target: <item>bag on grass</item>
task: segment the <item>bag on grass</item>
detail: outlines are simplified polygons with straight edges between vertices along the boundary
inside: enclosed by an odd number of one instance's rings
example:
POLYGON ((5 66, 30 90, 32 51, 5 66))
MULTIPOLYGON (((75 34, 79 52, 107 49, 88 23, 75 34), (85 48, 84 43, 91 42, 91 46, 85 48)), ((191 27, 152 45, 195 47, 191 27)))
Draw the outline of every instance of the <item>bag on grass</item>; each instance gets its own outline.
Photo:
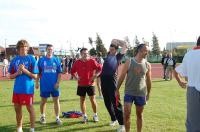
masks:
POLYGON ((62 116, 66 118, 77 118, 82 117, 82 112, 78 111, 70 111, 66 112, 62 112, 62 116))

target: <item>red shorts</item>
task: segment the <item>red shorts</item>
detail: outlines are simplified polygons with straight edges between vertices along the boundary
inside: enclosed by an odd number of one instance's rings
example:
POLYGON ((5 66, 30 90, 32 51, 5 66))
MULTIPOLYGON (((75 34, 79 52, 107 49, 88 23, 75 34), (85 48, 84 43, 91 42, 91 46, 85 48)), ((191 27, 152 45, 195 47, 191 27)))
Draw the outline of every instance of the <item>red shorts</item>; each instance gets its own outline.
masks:
POLYGON ((27 105, 32 105, 33 103, 33 94, 19 94, 13 93, 13 96, 12 101, 14 104, 27 105))

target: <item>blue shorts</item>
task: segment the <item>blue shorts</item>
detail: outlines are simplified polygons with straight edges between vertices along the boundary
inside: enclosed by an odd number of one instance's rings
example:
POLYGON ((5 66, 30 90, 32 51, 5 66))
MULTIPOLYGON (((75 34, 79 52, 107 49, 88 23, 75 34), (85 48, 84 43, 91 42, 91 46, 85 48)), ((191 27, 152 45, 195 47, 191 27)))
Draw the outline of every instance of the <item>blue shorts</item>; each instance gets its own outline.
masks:
POLYGON ((43 98, 47 98, 51 96, 50 95, 53 97, 58 97, 60 94, 59 90, 53 90, 55 91, 45 92, 40 92, 40 96, 43 98))
POLYGON ((138 106, 144 106, 146 103, 146 97, 144 96, 134 96, 126 94, 125 94, 124 98, 124 102, 129 103, 133 103, 133 101, 135 105, 138 106))

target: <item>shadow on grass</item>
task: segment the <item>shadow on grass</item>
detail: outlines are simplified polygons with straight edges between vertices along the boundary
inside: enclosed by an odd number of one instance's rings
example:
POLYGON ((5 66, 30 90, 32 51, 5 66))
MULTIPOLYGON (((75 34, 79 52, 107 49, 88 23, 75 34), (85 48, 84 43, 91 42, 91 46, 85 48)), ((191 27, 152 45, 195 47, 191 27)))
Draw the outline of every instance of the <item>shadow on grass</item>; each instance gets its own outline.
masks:
MULTIPOLYGON (((75 101, 79 101, 79 98, 74 98, 72 99, 66 99, 64 100, 62 99, 61 98, 60 103, 63 102, 68 102, 75 101)), ((50 97, 47 102, 48 103, 53 103, 52 99, 50 97)), ((36 104, 36 105, 42 103, 39 101, 33 103, 36 104)))
MULTIPOLYGON (((92 129, 101 128, 105 126, 107 126, 107 124, 103 124, 92 126, 88 126, 93 123, 92 122, 94 123, 93 125, 96 124, 93 121, 90 121, 88 122, 89 124, 84 124, 80 121, 75 121, 71 122, 64 122, 62 126, 58 126, 55 122, 48 123, 44 125, 42 125, 38 122, 36 122, 36 126, 35 130, 38 131, 47 131, 52 129, 61 128, 66 130, 55 130, 58 132, 69 132, 82 131, 86 131, 90 130, 91 131, 92 129), (69 126, 78 125, 80 125, 79 124, 84 126, 82 127, 69 128, 69 126), (89 125, 87 126, 85 125, 89 125)), ((115 130, 101 130, 96 132, 108 132, 106 131, 113 132, 117 130, 115 130)))
POLYGON ((159 80, 153 80, 152 83, 156 83, 163 82, 167 82, 163 79, 159 80))
MULTIPOLYGON (((70 132, 83 131, 88 131, 88 130, 92 131, 92 129, 101 128, 105 126, 107 126, 107 124, 102 124, 100 125, 90 126, 82 128, 72 128, 65 130, 61 130, 57 132, 70 132)), ((117 130, 101 130, 103 131, 100 130, 95 132, 109 132, 107 131, 111 132, 115 132, 117 130)), ((84 123, 83 125, 85 125, 84 123)))
MULTIPOLYGON (((10 125, 0 126, 0 132, 16 132, 16 124, 12 125, 10 125)), ((23 123, 23 131, 25 132, 29 132, 30 128, 30 123, 23 123)))
POLYGON ((13 107, 13 105, 11 104, 7 105, 0 105, 0 109, 2 107, 13 107))
MULTIPOLYGON (((60 104, 62 102, 68 102, 75 101, 79 101, 79 98, 72 98, 74 99, 70 99, 60 100, 60 104)), ((0 105, 0 108, 7 107, 13 107, 13 104, 10 104, 6 105, 0 105)), ((46 102, 49 103, 53 103, 53 102, 51 98, 46 102)), ((40 101, 38 101, 33 103, 36 105, 40 104, 40 101)), ((0 132, 1 132, 1 131, 0 130, 0 132)))

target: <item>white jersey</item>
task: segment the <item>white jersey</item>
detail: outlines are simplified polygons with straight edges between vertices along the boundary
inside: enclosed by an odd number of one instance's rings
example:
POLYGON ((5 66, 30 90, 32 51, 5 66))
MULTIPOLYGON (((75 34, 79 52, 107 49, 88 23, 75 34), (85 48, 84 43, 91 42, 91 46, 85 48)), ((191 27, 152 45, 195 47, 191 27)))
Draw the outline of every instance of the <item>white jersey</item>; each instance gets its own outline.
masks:
POLYGON ((195 87, 199 92, 200 90, 200 51, 199 49, 197 50, 192 50, 185 54, 185 56, 184 56, 182 64, 181 64, 175 68, 176 72, 180 74, 181 76, 189 78, 188 79, 188 86, 195 87))

